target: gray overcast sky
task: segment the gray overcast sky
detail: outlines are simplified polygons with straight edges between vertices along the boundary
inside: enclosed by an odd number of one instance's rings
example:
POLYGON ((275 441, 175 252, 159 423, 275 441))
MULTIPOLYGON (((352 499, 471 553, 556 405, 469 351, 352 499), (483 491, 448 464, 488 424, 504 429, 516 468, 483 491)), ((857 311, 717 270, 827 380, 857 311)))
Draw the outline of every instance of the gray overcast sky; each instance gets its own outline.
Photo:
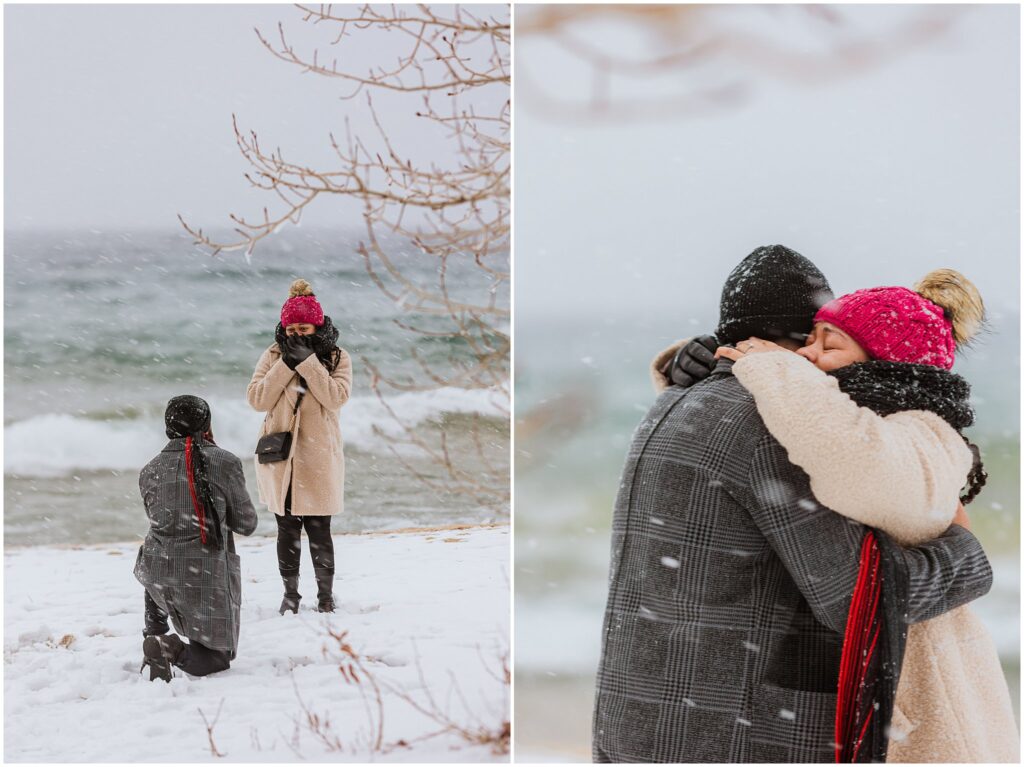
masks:
MULTIPOLYGON (((230 114, 237 113, 242 128, 256 130, 265 149, 280 146, 288 159, 329 162, 328 130, 343 138, 343 119, 348 115, 356 132, 369 133, 364 99, 338 100, 344 86, 276 59, 258 43, 253 27, 273 36, 281 20, 299 50, 328 50, 333 28, 302 23, 301 12, 291 5, 8 5, 4 7, 5 161, 5 227, 10 228, 82 227, 91 229, 177 227, 177 212, 207 229, 228 224, 228 213, 257 213, 272 198, 250 190, 242 175, 249 167, 235 147, 230 114)), ((427 156, 443 164, 450 162, 443 138, 414 117, 417 100, 379 95, 374 100, 394 140, 412 156, 427 156)), ((362 73, 372 64, 390 64, 405 46, 392 37, 353 35, 339 49, 340 62, 362 73)), ((319 205, 308 210, 303 220, 307 224, 358 225, 354 207, 349 222, 345 207, 319 205)))
MULTIPOLYGON (((516 307, 520 323, 552 317, 609 316, 662 329, 696 315, 686 308, 708 298, 714 304, 728 270, 757 245, 781 241, 819 263, 838 293, 878 284, 911 284, 932 268, 949 265, 976 281, 990 305, 1019 305, 1019 8, 1005 5, 969 7, 949 34, 880 68, 817 87, 765 81, 758 84, 750 101, 741 107, 696 119, 652 120, 623 125, 569 125, 549 120, 524 98, 524 69, 569 100, 581 91, 563 54, 523 38, 516 39, 515 209, 516 307)), ((890 27, 894 10, 883 5, 844 9, 864 30, 890 27)), ((614 30, 590 38, 606 51, 621 51, 614 30)), ((736 9, 773 26, 763 6, 736 9)), ((517 20, 531 11, 520 6, 517 20)))

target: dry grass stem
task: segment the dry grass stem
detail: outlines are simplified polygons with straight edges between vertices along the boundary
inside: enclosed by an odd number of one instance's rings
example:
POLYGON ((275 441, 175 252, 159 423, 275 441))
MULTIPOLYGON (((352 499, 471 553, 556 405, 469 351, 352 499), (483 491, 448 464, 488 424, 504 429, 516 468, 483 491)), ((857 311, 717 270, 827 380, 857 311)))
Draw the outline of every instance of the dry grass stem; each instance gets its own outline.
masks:
POLYGON ((215 743, 213 732, 218 720, 224 703, 224 698, 219 703, 216 714, 211 723, 207 718, 205 714, 201 709, 197 709, 203 721, 207 734, 211 755, 217 758, 222 758, 227 755, 219 751, 215 743))

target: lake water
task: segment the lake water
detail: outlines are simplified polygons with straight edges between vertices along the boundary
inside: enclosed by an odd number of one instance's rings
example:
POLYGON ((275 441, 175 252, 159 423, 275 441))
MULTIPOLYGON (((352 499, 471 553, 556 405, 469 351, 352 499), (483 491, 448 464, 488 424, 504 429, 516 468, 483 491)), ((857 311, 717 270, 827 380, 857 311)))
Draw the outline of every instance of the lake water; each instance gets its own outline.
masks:
MULTIPOLYGON (((507 398, 495 390, 448 387, 429 391, 385 392, 387 408, 372 391, 366 359, 391 377, 431 385, 415 356, 442 371, 472 358, 462 339, 418 335, 400 327, 396 320, 430 329, 438 327, 438 319, 401 311, 372 283, 356 250, 356 237, 329 231, 283 231, 260 245, 249 264, 240 253, 211 257, 196 250, 181 232, 109 232, 7 233, 5 243, 5 452, 5 543, 10 544, 80 543, 135 539, 148 528, 137 488, 138 470, 164 446, 163 410, 169 397, 185 393, 200 395, 211 404, 216 442, 243 459, 252 496, 256 498, 252 456, 263 415, 250 409, 244 396, 257 359, 272 342, 281 306, 295 277, 308 279, 340 332, 339 345, 350 352, 354 368, 353 395, 339 415, 347 462, 346 509, 334 529, 355 530, 507 520, 508 504, 432 489, 413 473, 442 481, 442 469, 416 449, 395 444, 409 434, 435 442, 443 425, 454 461, 478 461, 482 449, 496 482, 507 484, 508 458, 507 398), (470 437, 478 427, 481 445, 470 437)), ((407 275, 425 286, 437 285, 436 263, 398 243, 393 253, 407 275)), ((454 259, 447 276, 453 293, 474 294, 485 288, 468 259, 454 259)), ((275 530, 273 517, 260 505, 262 532, 275 530)))

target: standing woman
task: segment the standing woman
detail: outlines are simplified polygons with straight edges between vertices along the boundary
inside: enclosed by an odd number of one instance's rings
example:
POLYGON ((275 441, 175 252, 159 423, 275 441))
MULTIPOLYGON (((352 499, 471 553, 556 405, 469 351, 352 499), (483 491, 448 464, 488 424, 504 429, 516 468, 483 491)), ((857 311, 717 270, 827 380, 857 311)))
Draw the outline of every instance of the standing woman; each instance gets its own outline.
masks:
POLYGON ((278 526, 277 553, 285 592, 279 611, 297 613, 301 596, 298 592, 302 531, 305 527, 318 588, 318 612, 333 612, 334 547, 330 529, 331 517, 344 509, 344 454, 337 413, 350 397, 352 370, 349 354, 336 345, 338 332, 316 298, 309 283, 299 279, 292 284, 288 300, 284 303, 275 334, 276 341, 261 355, 248 388, 247 400, 255 410, 267 413, 260 434, 256 471, 259 497, 275 513, 278 526), (280 450, 275 456, 267 444, 280 450))

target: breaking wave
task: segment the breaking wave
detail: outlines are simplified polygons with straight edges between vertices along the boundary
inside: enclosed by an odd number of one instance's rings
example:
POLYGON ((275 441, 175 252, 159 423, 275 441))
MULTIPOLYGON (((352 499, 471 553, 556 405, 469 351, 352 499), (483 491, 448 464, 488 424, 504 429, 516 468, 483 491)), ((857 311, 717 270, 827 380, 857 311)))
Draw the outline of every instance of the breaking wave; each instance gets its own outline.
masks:
MULTIPOLYGON (((111 419, 50 413, 11 423, 5 427, 4 472, 8 475, 45 477, 70 475, 77 471, 126 470, 142 468, 166 443, 161 412, 148 411, 131 419, 111 419)), ((505 418, 507 406, 504 395, 492 390, 470 390, 449 387, 431 391, 403 393, 387 396, 386 402, 401 421, 395 420, 378 398, 371 396, 354 397, 341 409, 340 422, 343 443, 371 452, 386 447, 386 437, 401 435, 403 428, 437 420, 444 414, 477 414, 489 418, 505 418)), ((210 398, 214 434, 218 444, 245 460, 251 459, 264 414, 253 411, 245 401, 210 398)))

